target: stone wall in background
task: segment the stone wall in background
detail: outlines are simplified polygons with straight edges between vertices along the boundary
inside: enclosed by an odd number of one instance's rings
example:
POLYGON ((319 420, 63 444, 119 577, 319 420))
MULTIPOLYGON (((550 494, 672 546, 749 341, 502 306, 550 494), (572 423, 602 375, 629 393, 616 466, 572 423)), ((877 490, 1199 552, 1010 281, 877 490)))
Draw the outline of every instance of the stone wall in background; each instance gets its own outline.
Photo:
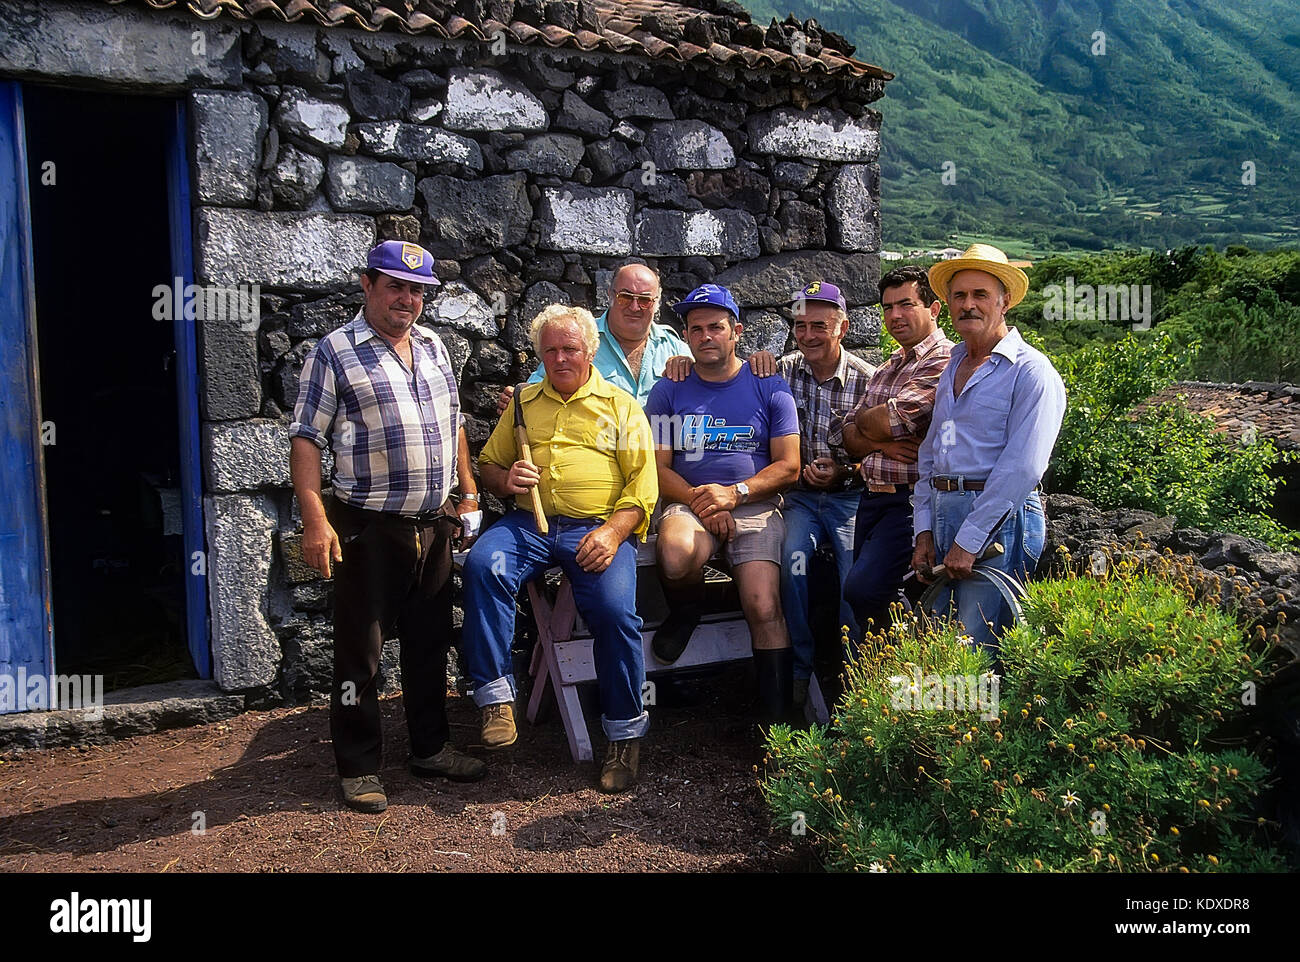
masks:
POLYGON ((1247 622, 1277 633, 1293 659, 1300 659, 1300 551, 1275 551, 1261 541, 1234 534, 1178 526, 1173 516, 1160 517, 1151 512, 1133 509, 1102 510, 1086 499, 1064 494, 1047 495, 1048 536, 1038 573, 1043 575, 1059 560, 1060 548, 1086 564, 1096 554, 1118 558, 1121 554, 1150 562, 1166 549, 1177 555, 1190 555, 1197 565, 1224 578, 1223 598, 1238 601, 1247 622))
POLYGON ((825 278, 841 285, 851 305, 850 347, 870 356, 879 346, 879 115, 866 105, 882 93, 880 81, 768 74, 632 58, 512 47, 493 57, 489 45, 261 23, 241 26, 242 82, 190 90, 198 283, 261 286, 260 325, 205 321, 200 336, 213 640, 218 682, 229 690, 258 689, 270 699, 302 700, 329 686, 331 585, 302 564, 297 509, 288 489, 287 431, 304 357, 320 337, 352 318, 361 304, 356 272, 375 239, 417 240, 433 252, 442 285, 427 297, 423 322, 438 331, 453 357, 475 452, 494 426, 496 395, 536 366, 525 330, 538 309, 557 300, 601 310, 611 270, 633 256, 660 270, 667 304, 707 281, 730 285, 743 309, 742 355, 763 347, 780 355, 789 345, 789 323, 779 309, 806 279, 825 278))

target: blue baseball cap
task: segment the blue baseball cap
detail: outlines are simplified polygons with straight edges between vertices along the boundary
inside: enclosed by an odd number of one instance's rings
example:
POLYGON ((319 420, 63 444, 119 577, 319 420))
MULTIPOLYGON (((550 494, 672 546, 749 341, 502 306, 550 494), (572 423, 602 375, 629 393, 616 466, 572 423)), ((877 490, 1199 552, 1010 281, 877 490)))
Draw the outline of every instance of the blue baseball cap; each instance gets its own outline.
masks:
POLYGON ((672 310, 684 318, 692 310, 702 307, 720 307, 730 312, 737 321, 739 320, 739 309, 734 299, 728 289, 714 284, 704 284, 692 291, 683 301, 672 305, 672 310))
POLYGON ((814 301, 819 301, 836 305, 842 311, 847 311, 847 303, 841 291, 836 285, 821 281, 813 281, 792 296, 792 304, 797 305, 801 302, 814 301))
POLYGON ((374 269, 401 280, 433 286, 440 284, 433 271, 433 257, 428 251, 418 244, 389 239, 377 245, 368 253, 366 269, 374 269))

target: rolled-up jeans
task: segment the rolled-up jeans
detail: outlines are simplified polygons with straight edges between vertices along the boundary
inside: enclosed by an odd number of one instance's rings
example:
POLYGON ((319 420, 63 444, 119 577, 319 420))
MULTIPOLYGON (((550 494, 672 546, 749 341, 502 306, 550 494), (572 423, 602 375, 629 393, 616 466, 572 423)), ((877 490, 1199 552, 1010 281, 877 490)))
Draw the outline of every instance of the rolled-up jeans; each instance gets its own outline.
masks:
POLYGON ((843 586, 853 562, 854 524, 859 498, 858 490, 832 492, 797 489, 786 493, 782 512, 785 522, 781 579, 781 598, 794 653, 794 677, 799 680, 811 678, 815 650, 809 596, 809 574, 813 557, 821 544, 829 543, 833 549, 837 568, 839 608, 839 625, 849 625, 851 639, 856 637, 858 631, 853 611, 843 597, 843 586))
POLYGON ((557 564, 572 584, 576 607, 592 633, 604 732, 610 741, 643 737, 649 726, 649 715, 643 708, 644 662, 641 633, 642 621, 636 610, 636 548, 633 539, 624 540, 609 567, 598 575, 583 570, 575 560, 578 544, 587 533, 603 523, 597 519, 551 518, 549 535, 541 535, 530 513, 514 510, 484 532, 470 550, 463 568, 465 614, 463 644, 469 674, 474 684, 474 701, 481 707, 515 700, 517 691, 510 652, 515 628, 515 600, 521 586, 557 564))
MULTIPOLYGON (((951 582, 939 592, 932 609, 941 614, 948 612, 955 593, 956 614, 975 643, 984 646, 996 660, 999 655, 998 639, 1011 622, 1011 613, 996 585, 982 578, 975 577, 951 582)), ((977 566, 1001 569, 1023 584, 1035 568, 1044 548, 1046 536, 1046 521, 1039 492, 1033 491, 1019 509, 1009 514, 986 541, 986 545, 996 542, 1003 546, 1005 552, 998 557, 977 562, 977 566)), ((941 563, 953 543, 962 524, 983 492, 965 491, 934 491, 933 496, 933 533, 935 545, 935 564, 941 563)))

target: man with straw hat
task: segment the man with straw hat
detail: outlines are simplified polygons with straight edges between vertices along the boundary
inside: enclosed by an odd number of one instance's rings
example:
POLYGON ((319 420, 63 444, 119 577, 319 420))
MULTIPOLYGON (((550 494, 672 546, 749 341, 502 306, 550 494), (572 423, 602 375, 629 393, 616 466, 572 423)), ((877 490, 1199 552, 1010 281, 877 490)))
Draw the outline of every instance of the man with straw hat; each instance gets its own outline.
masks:
POLYGON ((1029 284, 1026 274, 998 248, 974 243, 958 258, 934 264, 929 271, 930 286, 947 304, 961 343, 953 348, 950 363, 939 381, 931 426, 918 454, 919 479, 913 498, 915 542, 912 564, 922 581, 932 581, 930 569, 941 560, 951 583, 938 600, 937 610, 945 611, 951 599, 969 635, 997 656, 997 639, 1009 618, 997 586, 983 578, 971 578, 976 564, 1000 569, 1023 582, 1035 568, 1045 542, 1046 524, 1038 488, 1061 425, 1066 403, 1064 384, 1048 358, 1027 344, 1016 329, 1006 326, 1006 312, 1025 297, 1029 284), (1003 554, 980 560, 994 542, 1002 546, 1003 554))

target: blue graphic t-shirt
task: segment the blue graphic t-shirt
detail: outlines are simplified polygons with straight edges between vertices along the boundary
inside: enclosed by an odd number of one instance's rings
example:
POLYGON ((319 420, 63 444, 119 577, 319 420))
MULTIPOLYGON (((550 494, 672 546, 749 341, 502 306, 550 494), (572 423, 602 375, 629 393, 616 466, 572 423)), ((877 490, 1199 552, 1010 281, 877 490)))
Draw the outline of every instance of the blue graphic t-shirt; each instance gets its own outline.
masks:
POLYGON ((651 391, 645 407, 656 445, 671 444, 674 451, 673 469, 692 486, 712 483, 728 485, 747 480, 771 463, 770 438, 799 434, 797 410, 788 383, 780 377, 757 378, 746 363, 732 379, 720 382, 703 381, 694 371, 681 383, 662 378, 651 391))

